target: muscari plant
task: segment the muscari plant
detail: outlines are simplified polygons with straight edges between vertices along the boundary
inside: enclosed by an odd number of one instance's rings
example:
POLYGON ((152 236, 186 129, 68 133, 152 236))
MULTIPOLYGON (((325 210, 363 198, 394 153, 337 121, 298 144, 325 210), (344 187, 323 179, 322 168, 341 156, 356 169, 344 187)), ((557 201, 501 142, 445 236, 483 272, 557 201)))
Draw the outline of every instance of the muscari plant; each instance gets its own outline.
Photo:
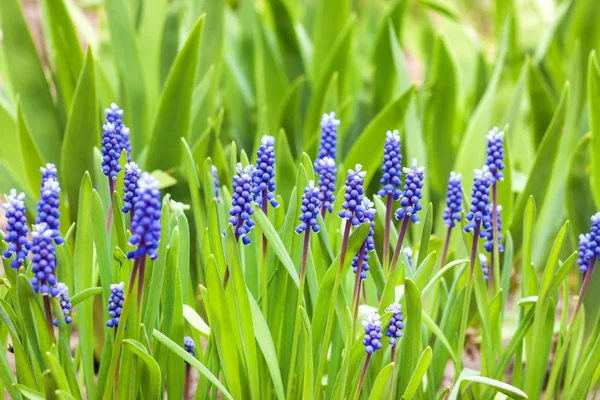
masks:
POLYGON ((600 353, 596 260, 600 254, 597 150, 600 70, 593 51, 599 42, 593 19, 600 13, 590 0, 567 2, 530 25, 538 33, 522 36, 522 4, 497 8, 493 18, 471 3, 375 1, 366 6, 348 2, 224 2, 182 2, 180 9, 158 3, 104 1, 97 31, 90 30, 79 7, 64 1, 42 1, 41 60, 17 0, 0 0, 3 45, 0 66, 0 190, 5 196, 1 249, 5 269, 0 288, 0 387, 12 398, 290 398, 558 398, 583 399, 598 388, 600 353), (421 62, 425 77, 413 88, 406 60, 421 62), (473 15, 495 27, 479 34, 468 22, 473 15), (490 42, 498 43, 494 56, 485 53, 490 42), (84 53, 78 35, 90 46, 84 53))

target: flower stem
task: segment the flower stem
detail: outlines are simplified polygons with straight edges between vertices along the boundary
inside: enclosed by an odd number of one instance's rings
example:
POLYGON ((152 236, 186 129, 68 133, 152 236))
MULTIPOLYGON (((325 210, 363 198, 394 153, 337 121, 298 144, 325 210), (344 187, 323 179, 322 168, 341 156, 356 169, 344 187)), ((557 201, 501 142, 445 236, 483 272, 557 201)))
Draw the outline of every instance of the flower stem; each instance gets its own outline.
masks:
POLYGON ((595 261, 596 257, 594 256, 590 262, 590 264, 585 274, 580 291, 579 297, 573 314, 570 321, 573 321, 578 313, 585 297, 589 284, 591 280, 592 273, 595 265, 595 261))
POLYGON ((444 268, 446 261, 448 252, 450 239, 451 239, 451 235, 452 227, 448 227, 447 230, 445 239, 444 244, 442 255, 440 268, 444 268))
POLYGON ((190 364, 186 363, 186 369, 185 378, 184 391, 183 395, 185 399, 189 400, 193 398, 193 395, 192 397, 190 392, 191 384, 191 371, 190 364))
POLYGON ((327 209, 325 208, 327 207, 321 207, 321 208, 320 212, 323 219, 325 219, 327 209))
POLYGON ((45 310, 46 320, 48 332, 52 342, 54 344, 55 340, 53 325, 53 319, 50 306, 50 302, 49 295, 44 295, 43 298, 44 306, 45 310))
POLYGON ((498 216, 497 181, 495 181, 492 186, 492 222, 493 244, 493 249, 491 259, 490 277, 489 278, 495 291, 499 290, 499 281, 500 275, 499 268, 500 264, 499 253, 499 247, 498 216))
MULTIPOLYGON (((305 282, 307 258, 309 248, 310 230, 309 226, 305 231, 300 278, 299 289, 297 299, 293 336, 293 341, 291 351, 290 365, 287 383, 286 398, 292 398, 293 378, 294 380, 295 366, 296 360, 299 335, 298 333, 300 328, 300 308, 302 304, 305 282)), ((311 343, 307 343, 306 346, 311 346, 311 343)))
POLYGON ((115 193, 116 183, 114 179, 108 178, 109 182, 109 186, 110 204, 108 212, 107 220, 106 225, 106 231, 109 232, 112 223, 113 215, 113 207, 114 209, 113 199, 114 191, 115 193))
POLYGON ((393 197, 392 193, 388 193, 386 201, 386 208, 385 225, 384 232, 383 255, 383 261, 384 273, 387 275, 389 268, 390 239, 391 221, 392 217, 393 197))
POLYGON ((360 394, 364 381, 366 374, 371 357, 372 354, 367 354, 364 365, 363 366, 358 384, 355 396, 354 395, 354 400, 358 400, 360 396, 360 394))
POLYGON ((137 299, 137 308, 138 312, 137 316, 138 326, 141 321, 141 311, 142 305, 143 291, 145 276, 145 271, 146 257, 145 255, 139 258, 139 274, 138 283, 137 288, 138 286, 137 299))
POLYGON ((394 252, 388 275, 393 271, 397 264, 402 247, 404 238, 407 230, 408 223, 410 219, 408 216, 405 216, 403 220, 394 252))
MULTIPOLYGON (((268 314, 268 273, 267 250, 267 245, 268 245, 266 236, 262 232, 262 256, 263 260, 262 271, 262 277, 261 282, 262 286, 261 293, 261 306, 263 315, 267 318, 268 314)), ((264 214, 268 217, 267 191, 263 189, 262 194, 262 210, 264 214)))
POLYGON ((364 253, 366 246, 366 240, 361 247, 358 254, 359 255, 357 265, 357 269, 355 278, 355 282, 353 294, 353 305, 354 315, 353 313, 354 319, 354 332, 356 329, 356 324, 358 316, 358 309, 360 301, 360 289, 362 280, 360 275, 361 275, 362 270, 364 262, 364 253))
POLYGON ((473 286, 473 274, 475 266, 477 251, 478 247, 477 247, 480 231, 480 221, 477 221, 474 230, 473 242, 470 259, 470 268, 468 276, 465 296, 462 311, 461 321, 458 339, 457 355, 461 357, 464 345, 466 328, 467 328, 468 318, 473 286))
POLYGON ((315 387, 314 399, 318 399, 320 394, 321 388, 320 379, 323 375, 327 358, 327 354, 335 320, 334 316, 335 304, 337 298, 346 255, 348 242, 351 226, 351 220, 346 218, 346 221, 340 254, 340 261, 335 281, 332 290, 330 302, 328 309, 328 314, 325 332, 322 343, 319 363, 316 376, 318 384, 315 387))

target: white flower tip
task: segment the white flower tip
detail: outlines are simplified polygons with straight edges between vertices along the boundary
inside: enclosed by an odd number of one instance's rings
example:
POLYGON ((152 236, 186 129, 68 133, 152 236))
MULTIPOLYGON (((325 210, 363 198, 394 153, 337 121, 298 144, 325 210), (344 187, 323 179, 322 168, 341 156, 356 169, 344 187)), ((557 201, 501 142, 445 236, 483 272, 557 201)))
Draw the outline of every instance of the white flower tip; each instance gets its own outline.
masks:
POLYGON ((450 176, 450 180, 456 181, 460 182, 462 178, 462 175, 459 173, 454 172, 456 171, 451 171, 450 176))
POLYGON ((388 130, 386 133, 386 137, 390 138, 394 138, 394 139, 398 140, 400 139, 399 135, 399 131, 398 130, 394 130, 392 131, 388 130))
POLYGON ((159 188, 159 184, 158 180, 149 173, 147 172, 143 172, 141 176, 141 178, 138 182, 138 186, 140 190, 140 191, 149 190, 158 190, 159 188))
POLYGON ((331 111, 329 114, 325 113, 323 115, 321 121, 321 126, 323 127, 330 126, 334 126, 336 127, 340 125, 340 120, 338 120, 337 121, 335 112, 331 111))
POLYGON ((263 145, 270 146, 274 146, 275 140, 276 139, 272 136, 268 135, 263 135, 261 139, 261 144, 263 145))
POLYGON ((479 257, 481 264, 483 264, 487 263, 487 258, 485 254, 481 253, 479 253, 479 257))

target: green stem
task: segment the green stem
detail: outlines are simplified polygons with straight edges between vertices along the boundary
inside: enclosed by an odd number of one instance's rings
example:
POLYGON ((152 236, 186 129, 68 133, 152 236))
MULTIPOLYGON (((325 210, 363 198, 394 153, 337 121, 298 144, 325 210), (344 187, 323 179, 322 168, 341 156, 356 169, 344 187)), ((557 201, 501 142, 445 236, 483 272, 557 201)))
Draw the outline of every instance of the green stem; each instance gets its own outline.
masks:
POLYGON ((408 223, 410 219, 408 216, 404 216, 403 220, 394 252, 388 275, 388 277, 397 265, 400 253, 402 248, 403 242, 407 229, 408 223))

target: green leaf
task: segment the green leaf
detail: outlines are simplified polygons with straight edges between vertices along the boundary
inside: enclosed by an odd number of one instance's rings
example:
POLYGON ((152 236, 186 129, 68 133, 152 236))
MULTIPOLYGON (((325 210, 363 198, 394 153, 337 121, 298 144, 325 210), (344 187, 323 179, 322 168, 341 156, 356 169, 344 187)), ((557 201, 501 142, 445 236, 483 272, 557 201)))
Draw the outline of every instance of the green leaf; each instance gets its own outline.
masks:
POLYGON ((37 193, 41 180, 40 167, 45 166, 44 159, 40 150, 34 140, 32 136, 20 103, 17 103, 17 126, 18 142, 25 170, 29 183, 29 190, 33 193, 37 193))
POLYGON ((484 377, 480 376, 471 376, 469 377, 464 377, 461 381, 461 390, 465 390, 462 388, 470 382, 491 386, 499 392, 504 394, 513 399, 526 399, 529 397, 526 393, 515 387, 506 383, 489 378, 484 377))
POLYGON ((589 110, 588 115, 591 134, 591 140, 592 180, 593 195, 597 206, 600 205, 600 68, 598 64, 595 51, 591 53, 589 59, 587 81, 587 92, 588 106, 589 110))
POLYGON ((380 154, 383 148, 386 136, 386 130, 395 129, 401 130, 404 125, 404 118, 413 94, 413 89, 409 88, 404 94, 389 104, 382 110, 375 117, 367 126, 353 144, 344 162, 345 167, 353 168, 355 164, 362 164, 363 170, 368 172, 364 180, 366 188, 377 171, 381 161, 378 157, 373 157, 372 154, 380 154))
MULTIPOLYGON (((570 195, 565 196, 567 216, 573 227, 571 231, 574 240, 579 233, 588 231, 590 224, 590 215, 594 215, 595 209, 593 192, 590 184, 591 180, 590 172, 594 168, 589 168, 590 164, 590 159, 593 154, 591 147, 592 142, 590 134, 586 134, 579 142, 569 161, 566 192, 570 195)), ((591 110, 590 115, 595 111, 591 110)))
POLYGON ((71 305, 74 306, 80 303, 89 298, 97 295, 102 293, 103 289, 102 287, 90 287, 78 293, 70 298, 71 305))
MULTIPOLYGON (((351 4, 350 0, 332 0, 334 1, 319 2, 314 24, 313 40, 314 44, 314 60, 324 60, 330 57, 333 48, 336 43, 339 43, 339 39, 347 26, 346 21, 350 20, 351 4)), ((314 62, 312 74, 315 78, 326 74, 327 66, 320 62, 314 62)))
POLYGON ((405 395, 412 374, 416 370, 421 350, 422 339, 421 324, 421 315, 422 311, 421 298, 421 294, 413 281, 407 278, 405 282, 406 311, 405 334, 403 337, 403 346, 398 357, 400 378, 397 387, 401 390, 405 387, 405 395))
POLYGON ((23 107, 24 114, 31 123, 31 136, 38 145, 45 159, 56 163, 60 161, 61 127, 51 94, 49 85, 45 77, 43 66, 28 28, 18 0, 1 0, 1 21, 3 37, 3 48, 13 91, 18 94, 23 107))
POLYGON ((16 383, 12 385, 15 389, 16 389, 26 398, 32 400, 45 400, 46 396, 42 393, 32 389, 26 386, 21 384, 16 383))
POLYGON ((157 399, 161 397, 161 382, 162 384, 160 368, 158 364, 143 345, 139 342, 131 339, 125 339, 123 342, 124 346, 137 355, 144 363, 148 372, 147 379, 144 380, 144 394, 151 399, 157 399))
POLYGON ((183 306, 183 311, 184 317, 190 325, 200 332, 200 334, 206 338, 209 338, 210 334, 210 327, 207 325, 193 308, 185 304, 183 306))
MULTIPOLYGON (((433 208, 432 203, 429 203, 423 226, 419 248, 417 263, 416 265, 420 267, 424 260, 430 255, 428 252, 431 236, 433 220, 433 208)), ((425 285, 418 287, 422 287, 421 288, 425 285)))
POLYGON ((428 345, 425 349, 421 355, 414 370, 404 394, 404 399, 412 399, 421 383, 422 380, 431 362, 432 356, 432 349, 428 345))
POLYGON ((96 93, 95 65, 91 50, 88 50, 77 84, 74 95, 73 105, 70 110, 64 137, 62 144, 61 169, 62 183, 66 190, 69 199, 71 220, 76 220, 78 203, 76 201, 79 197, 80 180, 86 171, 92 171, 94 166, 93 149, 99 140, 98 123, 98 103, 96 93))
POLYGON ((203 364, 185 350, 159 331, 154 329, 153 333, 153 337, 166 346, 171 351, 188 363, 197 370, 205 377, 228 399, 233 400, 234 398, 229 392, 221 383, 218 378, 213 375, 203 364))
POLYGON ((533 137, 536 147, 541 143, 547 127, 552 119, 556 105, 556 101, 553 97, 549 86, 542 75, 538 67, 533 63, 529 63, 528 80, 527 78, 530 106, 531 104, 531 117, 532 121, 533 137))
POLYGON ((191 122, 190 118, 193 94, 193 86, 195 82, 200 40, 204 21, 204 17, 200 17, 196 22, 183 47, 178 54, 170 71, 164 88, 149 144, 146 162, 146 168, 152 170, 156 169, 167 170, 175 166, 179 166, 181 159, 181 152, 179 146, 175 145, 177 139, 189 137, 191 122))
POLYGON ((369 400, 377 400, 385 398, 389 394, 391 378, 392 378, 394 371, 395 364, 393 363, 388 364, 379 371, 371 389, 369 397, 369 400))

